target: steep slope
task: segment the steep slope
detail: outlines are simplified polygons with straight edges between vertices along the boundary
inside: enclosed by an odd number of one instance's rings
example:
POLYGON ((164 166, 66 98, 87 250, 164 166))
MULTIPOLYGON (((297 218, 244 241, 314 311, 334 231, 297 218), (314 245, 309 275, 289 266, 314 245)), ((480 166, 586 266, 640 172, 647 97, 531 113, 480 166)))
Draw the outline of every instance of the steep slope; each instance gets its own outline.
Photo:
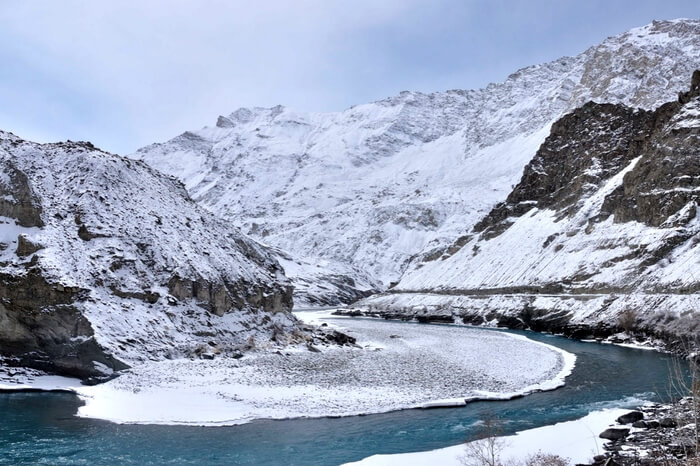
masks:
POLYGON ((465 239, 442 253, 416 261, 389 295, 372 299, 367 303, 408 316, 434 312, 439 318, 502 319, 510 325, 558 329, 576 323, 607 326, 613 332, 622 313, 634 309, 634 324, 656 334, 666 332, 698 337, 700 329, 700 224, 697 211, 700 200, 700 71, 694 72, 690 91, 652 112, 619 105, 588 103, 558 120, 510 195, 474 226, 465 239), (421 296, 435 308, 415 307, 421 296))
POLYGON ((35 144, 0 131, 0 354, 8 362, 83 377, 106 374, 141 360, 196 356, 202 352, 236 353, 254 338, 262 343, 276 337, 282 341, 297 329, 296 319, 290 314, 292 289, 281 268, 266 249, 242 235, 192 201, 179 182, 156 172, 145 164, 97 150, 88 143, 35 144))
POLYGON ((433 93, 405 92, 388 99, 329 114, 303 114, 282 107, 242 109, 218 120, 216 126, 183 134, 167 142, 144 147, 132 156, 182 180, 194 200, 259 240, 286 251, 300 302, 325 303, 362 296, 370 289, 383 289, 398 280, 415 254, 440 254, 510 192, 526 165, 545 138, 553 121, 587 101, 610 102, 651 109, 675 97, 700 61, 700 20, 659 21, 608 39, 578 55, 518 70, 503 82, 476 90, 433 93))

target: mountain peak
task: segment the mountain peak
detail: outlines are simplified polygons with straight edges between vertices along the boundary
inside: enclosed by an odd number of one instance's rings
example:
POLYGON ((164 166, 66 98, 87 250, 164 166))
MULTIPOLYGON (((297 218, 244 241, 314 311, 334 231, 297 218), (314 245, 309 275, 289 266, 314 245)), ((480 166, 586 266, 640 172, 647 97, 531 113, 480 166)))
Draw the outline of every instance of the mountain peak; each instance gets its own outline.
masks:
MULTIPOLYGON (((310 292, 336 297, 339 283, 350 289, 384 288, 401 277, 414 256, 451 245, 508 194, 549 133, 551 123, 589 101, 618 104, 650 110, 674 99, 687 88, 687 80, 700 62, 700 20, 659 21, 607 39, 580 54, 517 70, 504 81, 473 90, 424 93, 405 90, 396 96, 333 113, 292 113, 283 107, 239 109, 220 122, 226 131, 199 130, 202 139, 197 144, 176 139, 140 150, 138 156, 155 168, 182 179, 195 200, 265 243, 287 252, 300 264, 326 264, 323 269, 329 285, 310 292)), ((297 283, 318 283, 319 270, 296 266, 297 283), (305 272, 316 278, 303 281, 305 272)), ((296 288, 302 302, 309 287, 302 285, 296 288)))

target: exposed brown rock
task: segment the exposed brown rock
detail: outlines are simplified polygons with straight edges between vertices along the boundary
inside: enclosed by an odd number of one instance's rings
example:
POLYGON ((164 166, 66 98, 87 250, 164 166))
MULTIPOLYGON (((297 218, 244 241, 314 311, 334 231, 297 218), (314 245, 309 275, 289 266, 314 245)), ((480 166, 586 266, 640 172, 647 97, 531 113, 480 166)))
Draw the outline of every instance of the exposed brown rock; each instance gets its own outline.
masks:
MULTIPOLYGON (((550 134, 526 168, 520 181, 504 202, 499 204, 482 220, 475 225, 474 231, 482 233, 482 238, 488 239, 500 234, 513 223, 508 218, 521 216, 533 208, 557 210, 562 217, 576 212, 578 202, 601 187, 603 182, 622 170, 636 157, 642 156, 634 168, 625 177, 622 185, 606 198, 598 217, 590 219, 594 223, 614 214, 615 222, 639 221, 651 226, 660 226, 690 202, 697 201, 700 184, 700 160, 697 156, 697 148, 700 144, 700 133, 697 128, 669 128, 670 121, 678 115, 684 105, 700 97, 700 70, 693 74, 690 92, 682 93, 678 102, 667 103, 654 111, 645 111, 620 105, 587 103, 554 123, 550 134)), ((695 216, 695 209, 690 208, 688 214, 679 221, 686 223, 695 216)))
POLYGON ((228 312, 253 306, 261 306, 264 311, 271 312, 280 312, 292 310, 292 288, 288 287, 283 294, 273 293, 260 286, 243 282, 237 283, 212 283, 202 279, 192 280, 175 275, 169 280, 168 287, 170 294, 179 300, 195 299, 202 305, 206 307, 214 314, 221 316, 228 312))
POLYGON ((40 244, 32 242, 26 235, 23 234, 18 236, 16 254, 20 257, 25 257, 30 255, 34 253, 43 248, 44 247, 40 244))
POLYGON ((114 370, 125 369, 126 365, 105 353, 95 340, 93 329, 78 307, 80 300, 86 292, 80 289, 70 288, 48 283, 38 270, 30 270, 25 274, 18 277, 0 273, 0 343, 0 355, 15 361, 20 365, 83 378, 105 375, 94 366, 93 362, 98 362, 114 370))
POLYGON ((28 180, 25 174, 16 168, 11 162, 6 160, 1 162, 3 165, 2 170, 9 175, 9 185, 0 182, 0 216, 15 218, 18 224, 25 227, 42 227, 43 223, 41 218, 42 210, 40 203, 32 191, 28 180))

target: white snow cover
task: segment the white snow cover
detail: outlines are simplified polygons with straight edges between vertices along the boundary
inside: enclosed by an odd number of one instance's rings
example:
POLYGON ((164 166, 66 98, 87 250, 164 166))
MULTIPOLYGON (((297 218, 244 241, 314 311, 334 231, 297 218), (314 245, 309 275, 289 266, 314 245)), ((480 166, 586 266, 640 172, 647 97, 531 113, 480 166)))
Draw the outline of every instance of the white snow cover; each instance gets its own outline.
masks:
POLYGON ((86 403, 77 415, 125 423, 188 424, 193 425, 227 425, 244 423, 253 419, 357 415, 409 408, 459 405, 473 399, 505 399, 535 391, 554 389, 562 385, 573 368, 575 356, 551 346, 500 332, 449 326, 428 326, 391 322, 330 318, 327 313, 300 313, 305 320, 330 323, 358 338, 358 347, 327 347, 318 353, 300 349, 291 349, 279 354, 268 352, 248 354, 243 359, 179 360, 143 363, 108 383, 90 387, 82 386, 73 388, 86 403))
MULTIPOLYGON (((523 431, 511 436, 501 437, 504 441, 501 459, 507 464, 511 461, 522 461, 529 456, 539 452, 558 455, 569 460, 571 464, 588 464, 595 455, 603 453, 603 440, 598 438, 598 434, 605 430, 617 417, 629 411, 622 409, 606 409, 595 411, 580 419, 523 431)), ((467 453, 464 444, 431 451, 389 455, 374 455, 360 461, 346 464, 348 466, 391 466, 399 464, 403 466, 422 466, 426 465, 457 466, 464 464, 461 460, 467 453)))
POLYGON ((246 302, 246 296, 228 313, 220 317, 202 307, 193 299, 176 299, 169 294, 168 284, 171 277, 240 285, 241 295, 260 292, 271 296, 282 293, 289 284, 279 265, 266 249, 193 202, 179 182, 152 169, 144 163, 103 152, 83 143, 35 144, 0 131, 0 172, 14 168, 27 176, 30 188, 41 207, 43 227, 21 228, 15 219, 0 218, 0 241, 10 245, 0 254, 0 272, 22 277, 30 265, 40 268, 42 276, 58 288, 78 287, 89 295, 75 304, 92 325, 98 343, 119 359, 128 363, 188 354, 200 345, 213 341, 225 346, 245 342, 251 335, 265 342, 276 329, 295 327, 296 321, 289 312, 259 312, 262 307, 246 302), (27 257, 18 257, 15 253, 19 233, 43 247, 27 257), (138 296, 147 293, 157 294, 157 302, 148 302, 138 296), (94 237, 88 240, 79 236, 80 224, 94 237))
POLYGON ((495 326, 499 321, 488 321, 489 317, 498 314, 515 317, 519 317, 522 310, 529 306, 535 309, 544 309, 553 314, 565 314, 571 317, 570 324, 583 324, 590 326, 600 323, 609 324, 617 322, 617 318, 624 310, 637 309, 638 316, 653 326, 662 323, 668 331, 677 330, 681 333, 695 330, 688 326, 688 321, 678 320, 682 316, 694 316, 700 305, 700 297, 696 294, 663 294, 643 293, 621 294, 541 294, 513 293, 486 295, 451 293, 415 293, 411 292, 376 295, 361 302, 360 306, 400 312, 405 316, 419 317, 422 315, 445 316, 459 321, 463 315, 480 316, 485 320, 484 325, 495 326), (675 324, 682 328, 674 328, 675 324))
POLYGON ((404 92, 394 97, 331 114, 301 113, 284 107, 240 109, 218 120, 217 126, 185 133, 165 143, 148 146, 131 155, 181 179, 195 200, 256 238, 290 253, 300 303, 320 295, 332 298, 334 288, 384 288, 399 278, 414 255, 449 245, 466 232, 497 202, 504 199, 549 131, 550 123, 589 100, 652 108, 676 98, 678 92, 686 89, 693 70, 700 62, 700 21, 696 20, 657 21, 606 40, 579 55, 521 69, 503 81, 477 90, 454 90, 436 93, 404 92), (356 283, 338 283, 337 275, 351 276, 356 283), (318 278, 333 276, 326 286, 318 286, 318 278))
MULTIPOLYGON (((603 203, 609 195, 622 186, 625 178, 645 156, 659 156, 653 152, 634 159, 598 186, 589 185, 589 191, 579 199, 572 215, 562 215, 561 211, 534 207, 522 216, 508 218, 509 227, 495 237, 486 237, 476 234, 450 255, 412 264, 389 294, 370 297, 362 304, 415 314, 423 309, 448 315, 487 315, 494 312, 519 317, 522 310, 528 308, 572 317, 571 323, 616 325, 618 315, 632 308, 646 327, 691 336, 698 332, 697 314, 700 304, 700 294, 690 292, 697 286, 698 276, 693 272, 700 267, 700 218, 695 214, 699 203, 692 197, 683 199, 677 212, 670 215, 658 228, 636 221, 616 222, 616 215, 609 215, 605 221, 591 221, 604 212, 603 203), (570 287, 557 294, 547 294, 546 290, 563 283, 570 287), (528 294, 527 289, 541 288, 528 294)), ((664 135, 683 127, 690 158, 699 136, 694 130, 695 114, 700 98, 696 97, 683 105, 661 131, 664 135)), ((663 150, 664 140, 655 143, 651 150, 663 150)), ((694 192, 695 188, 677 187, 677 191, 694 192)))
MULTIPOLYGON (((698 281, 688 271, 700 264, 700 255, 694 238, 689 238, 675 250, 669 259, 639 272, 640 259, 633 256, 619 261, 640 248, 653 250, 661 246, 664 240, 678 234, 675 228, 655 228, 636 222, 615 223, 613 216, 591 228, 588 220, 597 214, 606 196, 621 184, 624 177, 639 162, 638 158, 611 178, 592 195, 583 201, 573 217, 560 219, 557 211, 534 209, 514 220, 513 225, 495 238, 484 241, 477 236, 449 258, 426 262, 406 273, 394 291, 415 290, 468 290, 552 284, 579 274, 591 274, 590 278, 577 282, 578 286, 593 289, 603 286, 634 287, 642 285, 677 285, 698 281), (557 236, 546 248, 542 246, 549 238, 557 236)), ((700 231, 700 220, 696 217, 686 226, 689 231, 700 231)))
POLYGON ((23 368, 17 369, 7 368, 0 366, 0 392, 5 391, 31 390, 48 391, 63 391, 76 392, 82 386, 80 380, 68 377, 49 375, 39 371, 23 368))

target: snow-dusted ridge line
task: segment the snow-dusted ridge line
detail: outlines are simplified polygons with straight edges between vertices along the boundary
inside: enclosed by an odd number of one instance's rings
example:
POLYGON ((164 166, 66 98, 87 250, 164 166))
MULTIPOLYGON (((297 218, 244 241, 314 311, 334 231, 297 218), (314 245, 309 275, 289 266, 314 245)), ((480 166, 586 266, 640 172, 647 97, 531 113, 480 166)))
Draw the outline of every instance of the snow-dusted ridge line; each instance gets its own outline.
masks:
POLYGON ((475 90, 460 90, 432 93, 404 92, 396 96, 333 113, 303 113, 285 107, 241 109, 219 119, 216 126, 187 132, 169 141, 144 147, 132 156, 182 180, 194 199, 215 213, 231 221, 257 239, 285 251, 295 281, 297 302, 318 305, 335 301, 350 301, 368 290, 382 290, 398 280, 416 257, 437 254, 458 241, 498 202, 504 200, 547 135, 551 124, 563 115, 589 101, 618 103, 650 109, 677 97, 700 60, 700 20, 675 20, 655 22, 606 39, 580 54, 517 70, 502 82, 475 90))
POLYGON ((700 265, 700 223, 698 190, 700 183, 696 149, 700 143, 700 125, 673 126, 696 117, 686 108, 700 106, 700 70, 693 72, 689 90, 651 112, 620 105, 588 103, 558 120, 506 200, 498 204, 460 242, 414 262, 390 292, 368 298, 357 304, 373 314, 393 318, 416 318, 426 320, 456 320, 475 324, 496 320, 503 326, 555 332, 579 338, 605 338, 630 328, 642 334, 664 340, 672 350, 683 352, 677 339, 695 340, 700 320, 700 283, 692 271, 700 265))
MULTIPOLYGON (((118 423, 216 426, 241 424, 256 419, 281 419, 307 417, 348 416, 389 412, 397 410, 444 406, 449 402, 454 406, 477 400, 502 400, 560 387, 574 366, 575 356, 553 347, 518 336, 497 332, 442 326, 422 326, 346 319, 330 322, 356 335, 360 344, 378 340, 383 348, 379 352, 376 345, 365 349, 328 349, 321 355, 304 351, 288 352, 286 356, 273 355, 245 356, 238 365, 230 361, 167 361, 135 367, 113 381, 97 386, 73 386, 63 383, 60 388, 73 390, 86 404, 79 409, 78 416, 103 419, 118 423), (364 382, 348 382, 349 373, 357 374, 351 364, 360 364, 364 369, 364 382), (290 365, 296 382, 288 384, 278 375, 290 365), (422 375, 421 363, 431 375, 440 374, 441 388, 430 384, 430 376, 422 375), (307 379, 298 380, 301 374, 308 371, 309 363, 332 378, 307 373, 307 379), (468 390, 467 396, 438 396, 446 390, 468 390), (407 383, 401 374, 410 369, 414 372, 409 379, 419 381, 407 383), (479 390, 479 387, 498 386, 504 382, 504 390, 479 390), (440 338, 445 350, 435 349, 435 338, 440 338), (327 367, 349 365, 348 372, 327 367), (523 368, 520 372, 513 373, 510 363, 523 368), (368 328, 379 328, 378 333, 366 333, 368 328), (469 352, 463 359, 456 348, 469 352), (486 350, 497 344, 499 352, 486 350), (334 377, 338 385, 326 386, 334 377), (299 365, 294 358, 306 358, 299 365), (468 357, 482 361, 465 362, 468 357), (425 393, 416 393, 422 386, 425 393)), ((318 315, 311 318, 324 319, 318 315)), ((0 389, 9 387, 4 383, 0 389)))

